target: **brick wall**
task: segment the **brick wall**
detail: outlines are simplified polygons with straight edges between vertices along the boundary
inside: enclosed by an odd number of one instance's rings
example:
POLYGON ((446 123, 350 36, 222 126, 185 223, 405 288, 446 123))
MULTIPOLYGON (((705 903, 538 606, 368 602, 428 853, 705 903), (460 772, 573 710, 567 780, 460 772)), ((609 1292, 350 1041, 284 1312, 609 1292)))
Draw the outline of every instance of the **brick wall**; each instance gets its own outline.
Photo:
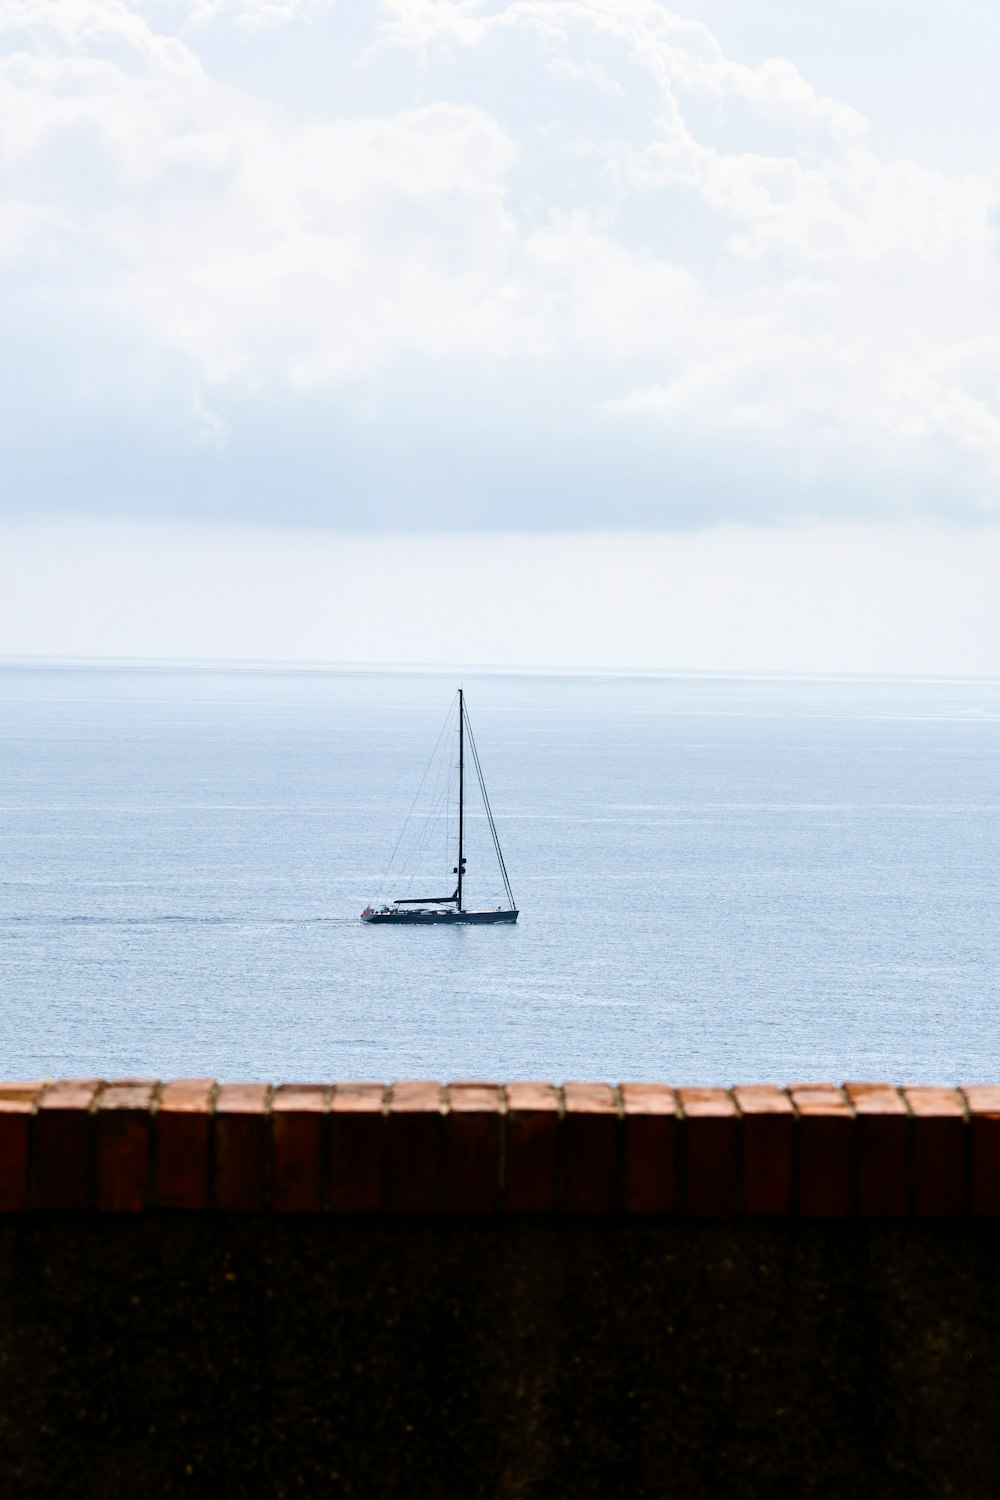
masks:
POLYGON ((896 1087, 883 1083, 745 1085, 730 1089, 634 1084, 520 1082, 269 1084, 187 1080, 67 1081, 0 1084, 0 1211, 54 1210, 136 1212, 152 1209, 413 1214, 666 1214, 694 1218, 792 1215, 804 1218, 994 1216, 1000 1214, 1000 1086, 896 1087))
POLYGON ((193 1497, 499 1497, 716 1497, 993 1499, 1000 1488, 1000 1088, 896 1088, 883 1084, 669 1088, 662 1084, 516 1083, 290 1084, 73 1080, 0 1085, 0 1495, 193 1497))

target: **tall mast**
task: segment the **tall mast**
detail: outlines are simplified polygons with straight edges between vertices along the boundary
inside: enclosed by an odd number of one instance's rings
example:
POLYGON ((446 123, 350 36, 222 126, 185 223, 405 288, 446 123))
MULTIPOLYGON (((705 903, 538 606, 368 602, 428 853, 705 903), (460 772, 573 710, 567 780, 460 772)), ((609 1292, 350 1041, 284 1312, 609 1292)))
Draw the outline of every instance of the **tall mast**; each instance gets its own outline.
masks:
POLYGON ((462 891, 464 866, 463 851, 464 821, 464 696, 461 686, 458 691, 459 709, 459 794, 458 819, 457 901, 457 910, 462 911, 462 891))

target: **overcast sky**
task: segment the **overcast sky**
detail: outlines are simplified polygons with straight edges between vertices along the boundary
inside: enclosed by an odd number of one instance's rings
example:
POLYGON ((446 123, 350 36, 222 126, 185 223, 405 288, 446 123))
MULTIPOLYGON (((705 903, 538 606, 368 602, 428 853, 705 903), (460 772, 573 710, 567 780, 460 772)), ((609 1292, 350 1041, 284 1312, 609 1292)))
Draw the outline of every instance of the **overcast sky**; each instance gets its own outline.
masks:
MULTIPOLYGON (((943 549, 938 598, 966 609, 965 573, 995 548, 1000 496, 1000 89, 1000 11, 983 0, 688 0, 675 10, 649 0, 517 0, 514 4, 405 0, 2 0, 0 7, 0 464, 0 541, 9 566, 39 594, 58 594, 59 558, 69 540, 99 556, 117 534, 154 593, 214 556, 226 522, 240 556, 274 554, 271 528, 292 528, 283 557, 336 554, 339 532, 512 532, 554 571, 584 567, 580 551, 544 539, 576 531, 657 535, 668 571, 683 533, 696 537, 705 579, 726 575, 737 536, 758 576, 778 576, 792 536, 800 569, 861 588, 878 545, 889 578, 908 546, 943 549), (170 576, 154 574, 164 526, 172 527, 170 576)), ((350 543, 382 617, 396 596, 406 554, 369 536, 350 543)), ((999 663, 997 622, 983 602, 974 670, 999 663)), ((27 617, 0 603, 0 651, 23 650, 27 617)), ((621 665, 637 633, 620 603, 604 622, 621 665)), ((736 664, 755 621, 740 615, 741 641, 716 641, 711 665, 736 664)), ((140 590, 118 635, 150 635, 140 590)), ((635 569, 645 549, 621 541, 615 566, 635 569)), ((869 667, 902 658, 873 634, 869 667)), ((471 572, 488 566, 487 539, 463 555, 471 572)), ((540 659, 554 662, 566 643, 537 636, 540 659)), ((77 610, 50 600, 68 641, 77 610)), ((593 591, 592 562, 561 586, 593 591)), ((920 631, 909 638, 909 670, 921 664, 920 631)), ((315 655, 352 655, 336 638, 315 655)), ((504 661, 500 639, 481 649, 504 661)))

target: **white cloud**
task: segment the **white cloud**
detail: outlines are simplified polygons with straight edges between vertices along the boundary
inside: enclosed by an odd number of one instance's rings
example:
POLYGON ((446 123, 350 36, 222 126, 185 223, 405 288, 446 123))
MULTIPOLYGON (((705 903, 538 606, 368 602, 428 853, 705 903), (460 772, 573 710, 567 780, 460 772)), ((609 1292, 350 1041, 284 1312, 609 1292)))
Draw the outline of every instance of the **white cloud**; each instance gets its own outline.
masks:
MULTIPOLYGON (((31 174, 34 159, 73 141, 85 143, 115 179, 113 195, 61 218, 67 242, 84 237, 101 244, 103 270, 82 293, 143 324, 158 342, 187 354, 211 380, 246 377, 309 383, 376 365, 409 348, 442 355, 505 349, 509 338, 503 295, 492 287, 513 233, 499 184, 516 151, 503 129, 480 108, 439 103, 380 117, 301 122, 211 81, 185 43, 160 39, 123 7, 96 10, 83 0, 77 12, 60 15, 57 33, 66 55, 13 53, 0 71, 0 108, 10 124, 5 133, 8 162, 31 174), (130 49, 120 62, 92 55, 116 24, 115 41, 130 49)), ((29 246, 55 223, 54 206, 44 201, 12 221, 8 254, 29 246)), ((41 172, 41 195, 59 198, 41 172)), ((41 28, 49 9, 37 4, 34 17, 41 28)))
POLYGON ((186 11, 186 28, 194 30, 221 21, 231 21, 238 27, 249 32, 266 31, 308 18, 332 7, 339 0, 180 0, 186 11))
POLYGON ((230 81, 198 51, 215 22, 303 31, 303 47, 337 44, 340 11, 321 0, 206 0, 164 11, 116 0, 6 0, 0 21, 0 123, 9 196, 0 206, 0 266, 25 329, 57 307, 68 337, 119 328, 186 372, 194 430, 205 438, 204 401, 225 433, 220 401, 226 391, 304 392, 343 386, 417 358, 439 368, 509 367, 512 387, 522 369, 571 364, 590 370, 586 404, 563 412, 560 403, 583 399, 552 388, 563 432, 577 424, 582 442, 601 412, 635 445, 641 428, 713 441, 751 436, 800 475, 847 454, 877 472, 939 476, 942 496, 957 465, 978 509, 993 507, 1000 473, 1000 274, 996 250, 996 182, 983 175, 953 176, 880 154, 858 110, 822 94, 785 58, 750 66, 727 56, 710 30, 649 0, 519 0, 486 8, 441 0, 388 0, 373 45, 351 41, 378 105, 339 113, 335 93, 324 112, 230 81), (489 86, 491 68, 506 66, 525 84, 516 98, 489 86), (404 62, 413 87, 398 85, 404 62))
POLYGON ((224 451, 230 436, 230 428, 224 417, 209 406, 200 392, 195 392, 193 398, 193 407, 201 444, 205 447, 219 453, 224 451))
POLYGON ((575 62, 571 58, 563 56, 550 60, 545 66, 546 73, 555 78, 582 82, 590 85, 601 91, 616 94, 624 94, 624 89, 619 81, 611 77, 603 66, 594 62, 575 62))

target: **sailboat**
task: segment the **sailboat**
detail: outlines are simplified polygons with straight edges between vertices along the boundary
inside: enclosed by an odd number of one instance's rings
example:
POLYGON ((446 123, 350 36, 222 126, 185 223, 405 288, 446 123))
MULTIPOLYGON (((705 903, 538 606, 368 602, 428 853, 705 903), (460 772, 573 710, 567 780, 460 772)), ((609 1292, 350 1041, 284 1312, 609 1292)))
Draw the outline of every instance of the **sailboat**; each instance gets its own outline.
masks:
POLYGON ((519 914, 514 899, 483 776, 478 753, 468 717, 463 689, 458 689, 458 787, 457 858, 451 873, 456 876, 456 886, 452 894, 441 896, 399 898, 377 908, 369 906, 360 914, 364 922, 374 924, 455 924, 515 923, 519 914), (466 740, 471 750, 473 763, 508 904, 491 909, 468 908, 463 901, 466 873, 466 740))

